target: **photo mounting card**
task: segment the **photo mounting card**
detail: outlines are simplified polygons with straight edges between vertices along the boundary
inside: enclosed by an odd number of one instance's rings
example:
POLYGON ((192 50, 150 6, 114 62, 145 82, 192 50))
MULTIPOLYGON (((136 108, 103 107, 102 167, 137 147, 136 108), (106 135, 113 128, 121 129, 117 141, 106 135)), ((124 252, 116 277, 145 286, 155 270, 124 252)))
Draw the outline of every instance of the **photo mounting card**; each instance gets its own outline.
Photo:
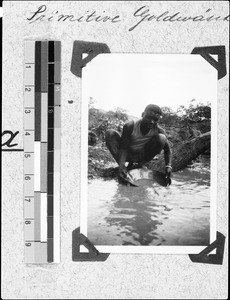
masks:
MULTIPOLYGON (((2 60, 3 75, 2 90, 2 266, 2 298, 7 299, 43 298, 48 299, 102 299, 168 299, 207 298, 228 299, 228 206, 229 94, 229 6, 228 1, 3 1, 3 8, 0 12, 3 27, 2 60), (49 90, 61 107, 44 110, 50 125, 54 126, 54 135, 50 134, 51 140, 59 142, 54 147, 54 160, 52 153, 46 158, 45 151, 36 147, 38 178, 42 178, 41 186, 54 179, 53 200, 36 197, 36 206, 33 199, 25 198, 23 181, 29 179, 33 165, 33 153, 26 157, 25 126, 34 124, 28 113, 26 121, 24 108, 25 63, 32 63, 25 60, 25 41, 46 43, 60 42, 60 54, 55 61, 44 60, 49 66, 51 80, 56 70, 60 70, 58 81, 51 82, 62 86, 49 90), (131 127, 138 135, 138 148, 141 144, 138 119, 146 118, 145 109, 149 103, 161 107, 162 115, 155 111, 150 113, 151 130, 144 132, 148 138, 157 127, 160 131, 154 150, 157 154, 151 152, 152 147, 146 148, 151 159, 143 164, 135 161, 131 164, 127 161, 122 171, 128 170, 126 177, 120 172, 116 157, 117 150, 108 138, 114 137, 117 146, 125 124, 129 122, 127 136, 131 127), (36 248, 37 264, 25 263, 25 237, 29 244, 34 234, 39 237, 39 228, 43 243, 49 237, 50 261, 59 263, 48 263, 45 243, 36 248), (25 219, 34 214, 43 220, 40 227, 36 222, 36 233, 25 219), (209 144, 211 149, 194 159, 192 151, 209 144), (164 151, 170 148, 173 155, 170 163, 168 150, 166 157, 168 166, 165 170, 164 151), (46 161, 51 161, 48 173, 55 172, 46 181, 46 161), (57 216, 56 221, 52 222, 52 215, 57 216), (207 76, 200 76, 207 69, 207 76), (200 89, 201 84, 209 89, 200 89), (47 225, 47 214, 51 221, 47 225), (183 56, 187 59, 180 63, 183 56), (156 119, 159 127, 154 126, 156 119), (53 140, 57 132, 58 139, 53 140), (181 161, 185 165, 181 170, 181 161)), ((40 110, 46 107, 46 94, 40 110)), ((43 129, 49 127, 45 121, 43 129)), ((34 76, 27 76, 29 82, 34 76)))

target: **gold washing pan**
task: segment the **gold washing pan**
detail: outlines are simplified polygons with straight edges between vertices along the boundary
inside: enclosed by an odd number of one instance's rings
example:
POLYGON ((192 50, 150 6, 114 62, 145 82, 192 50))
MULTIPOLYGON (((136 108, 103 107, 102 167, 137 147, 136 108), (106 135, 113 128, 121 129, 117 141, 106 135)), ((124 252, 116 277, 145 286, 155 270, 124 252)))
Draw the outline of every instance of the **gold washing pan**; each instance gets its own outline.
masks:
POLYGON ((171 184, 171 178, 167 178, 165 174, 161 172, 155 170, 151 170, 146 168, 137 168, 139 169, 134 169, 129 171, 126 176, 122 176, 122 178, 126 184, 130 184, 131 186, 135 186, 137 187, 142 185, 142 182, 147 180, 155 182, 162 186, 167 186, 171 184))

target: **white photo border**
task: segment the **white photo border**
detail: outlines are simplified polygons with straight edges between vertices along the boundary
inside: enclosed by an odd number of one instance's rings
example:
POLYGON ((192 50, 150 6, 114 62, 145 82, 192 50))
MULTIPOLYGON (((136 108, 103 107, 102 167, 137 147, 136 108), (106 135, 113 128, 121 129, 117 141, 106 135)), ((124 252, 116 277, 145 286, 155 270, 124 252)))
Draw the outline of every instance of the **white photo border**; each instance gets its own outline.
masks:
MULTIPOLYGON (((87 237, 87 201, 88 197, 87 193, 88 189, 88 99, 85 99, 84 94, 84 75, 87 65, 82 69, 81 90, 81 157, 80 204, 80 232, 87 237)), ((216 69, 216 90, 215 101, 212 101, 211 106, 211 168, 210 201, 210 244, 216 240, 217 210, 217 129, 218 123, 217 123, 218 81, 218 73, 216 69)), ((197 254, 204 250, 208 246, 137 246, 139 245, 132 246, 124 245, 114 246, 116 245, 108 246, 94 245, 99 252, 110 253, 157 254, 197 254)), ((80 247, 80 252, 85 253, 89 251, 82 244, 80 247)), ((178 56, 193 55, 201 55, 199 54, 174 54, 178 56)), ((107 53, 98 55, 104 55, 111 56, 119 54, 107 53)), ((168 56, 172 54, 147 54, 150 55, 161 55, 168 56)), ((217 59, 217 55, 212 55, 214 59, 217 59)), ((217 250, 214 250, 210 253, 215 254, 217 250)), ((140 55, 137 53, 129 53, 133 55, 140 55)), ((210 63, 210 68, 215 68, 211 65, 210 63)), ((127 53, 122 53, 118 55, 127 54, 127 53)))

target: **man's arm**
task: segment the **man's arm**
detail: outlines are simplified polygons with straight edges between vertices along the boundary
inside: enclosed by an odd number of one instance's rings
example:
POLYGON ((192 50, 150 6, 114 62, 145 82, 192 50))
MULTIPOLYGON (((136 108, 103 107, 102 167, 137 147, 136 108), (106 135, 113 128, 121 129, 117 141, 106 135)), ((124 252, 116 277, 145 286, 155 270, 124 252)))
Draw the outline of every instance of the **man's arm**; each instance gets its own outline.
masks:
POLYGON ((166 166, 169 165, 171 166, 172 157, 172 153, 170 148, 168 140, 166 140, 166 142, 164 146, 164 154, 165 164, 166 166))
POLYGON ((131 136, 133 130, 134 122, 132 121, 130 122, 129 122, 124 125, 122 134, 121 138, 119 156, 119 172, 124 173, 122 172, 126 172, 125 163, 127 158, 128 150, 129 145, 131 136))
POLYGON ((167 139, 167 135, 164 129, 158 125, 158 133, 161 133, 165 135, 167 139))
POLYGON ((164 146, 164 153, 165 165, 165 169, 166 177, 171 177, 171 173, 172 169, 171 165, 172 159, 172 154, 169 144, 169 143, 167 139, 166 142, 164 146))
MULTIPOLYGON (((166 142, 163 149, 164 149, 164 154, 165 164, 166 166, 169 165, 171 166, 172 154, 168 140, 167 140, 166 141, 166 142)), ((158 133, 164 134, 166 138, 167 139, 167 134, 166 133, 164 129, 158 125, 158 133)))

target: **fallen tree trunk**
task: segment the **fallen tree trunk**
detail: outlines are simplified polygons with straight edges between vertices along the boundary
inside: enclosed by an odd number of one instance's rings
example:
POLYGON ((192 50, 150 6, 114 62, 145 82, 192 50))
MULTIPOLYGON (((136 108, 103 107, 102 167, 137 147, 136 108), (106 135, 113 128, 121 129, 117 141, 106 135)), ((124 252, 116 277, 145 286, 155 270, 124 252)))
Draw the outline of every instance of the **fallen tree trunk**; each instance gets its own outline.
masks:
MULTIPOLYGON (((175 172, 180 170, 187 166, 192 160, 196 159, 199 155, 203 153, 210 148, 211 138, 211 132, 206 133, 201 135, 195 138, 177 144, 171 148, 172 152, 172 171, 175 172)), ((97 164, 93 165, 89 164, 89 170, 93 171, 92 174, 89 171, 89 178, 95 177, 96 175, 103 178, 117 178, 119 167, 107 167, 103 164, 97 164)), ((145 164, 148 168, 154 170, 164 172, 165 170, 165 166, 164 155, 163 150, 157 160, 153 160, 145 164)), ((95 150, 93 146, 91 150, 91 154, 95 152, 95 150)), ((102 153, 105 157, 106 152, 102 152, 102 153)), ((111 156, 109 153, 109 157, 111 156)))
MULTIPOLYGON (((172 171, 175 172, 187 166, 192 160, 196 159, 199 155, 203 153, 207 150, 210 149, 211 141, 211 132, 207 132, 207 133, 201 135, 197 137, 187 141, 177 144, 171 149, 172 151, 172 171)), ((165 166, 164 155, 162 152, 157 160, 153 160, 146 164, 146 166, 150 169, 152 169, 164 172, 165 166)))

